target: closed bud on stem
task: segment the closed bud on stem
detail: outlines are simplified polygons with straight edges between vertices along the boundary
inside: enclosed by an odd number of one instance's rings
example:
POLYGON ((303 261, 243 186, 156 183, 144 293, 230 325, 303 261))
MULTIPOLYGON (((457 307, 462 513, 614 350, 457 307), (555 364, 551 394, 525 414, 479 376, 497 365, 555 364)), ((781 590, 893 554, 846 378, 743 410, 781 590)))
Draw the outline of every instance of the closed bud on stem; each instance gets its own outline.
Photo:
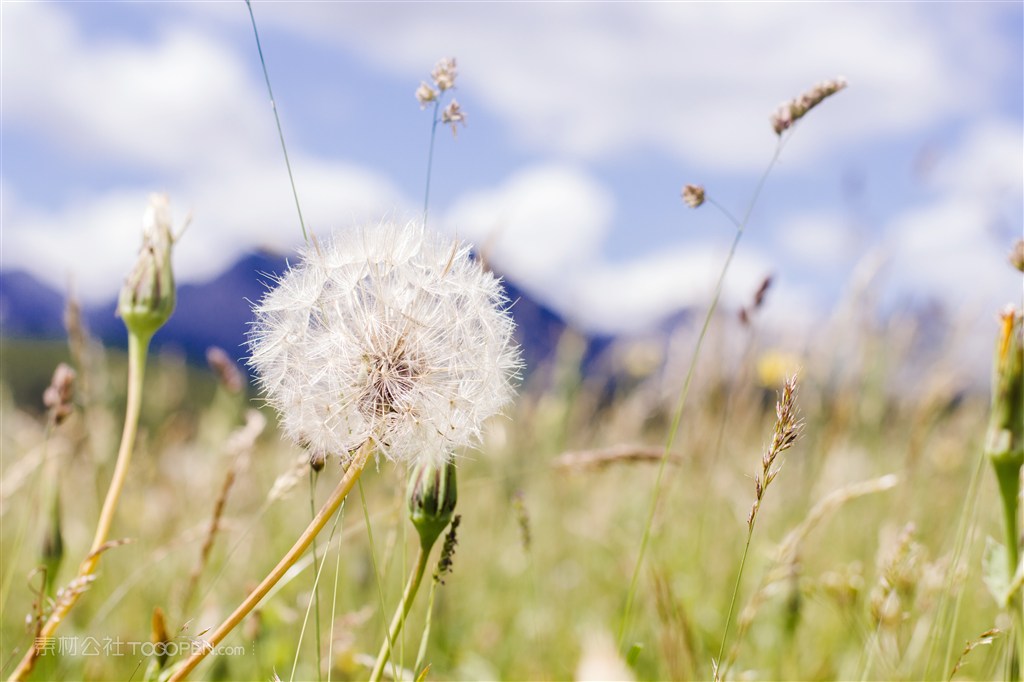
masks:
POLYGON ((126 279, 119 296, 118 313, 131 334, 150 337, 170 318, 175 306, 175 289, 171 261, 171 252, 174 238, 171 232, 169 202, 167 195, 153 195, 144 217, 143 244, 133 268, 126 279))
POLYGON ((985 444, 986 454, 996 466, 1011 466, 1016 472, 1024 463, 1024 342, 1022 338, 1022 314, 1009 305, 1001 315, 1001 326, 997 342, 994 362, 991 413, 985 444))
POLYGON ((456 468, 452 462, 438 464, 426 459, 416 464, 410 478, 408 490, 408 499, 410 518, 420 537, 422 547, 428 552, 450 522, 457 502, 456 468))

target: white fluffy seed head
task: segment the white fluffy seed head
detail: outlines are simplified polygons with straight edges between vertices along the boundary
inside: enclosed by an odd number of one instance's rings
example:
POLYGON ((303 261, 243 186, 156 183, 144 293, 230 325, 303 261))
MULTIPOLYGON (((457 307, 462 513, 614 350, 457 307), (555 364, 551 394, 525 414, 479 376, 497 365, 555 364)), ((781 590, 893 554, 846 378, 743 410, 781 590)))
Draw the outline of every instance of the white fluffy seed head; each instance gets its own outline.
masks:
POLYGON ((256 317, 250 333, 250 365, 254 367, 268 402, 278 410, 285 434, 309 450, 311 457, 338 455, 343 458, 369 440, 384 456, 395 461, 430 460, 439 463, 450 460, 458 447, 478 444, 482 422, 510 402, 521 360, 511 338, 514 327, 500 281, 469 257, 469 247, 415 225, 384 224, 337 234, 329 241, 304 248, 299 265, 290 268, 254 309, 256 317))

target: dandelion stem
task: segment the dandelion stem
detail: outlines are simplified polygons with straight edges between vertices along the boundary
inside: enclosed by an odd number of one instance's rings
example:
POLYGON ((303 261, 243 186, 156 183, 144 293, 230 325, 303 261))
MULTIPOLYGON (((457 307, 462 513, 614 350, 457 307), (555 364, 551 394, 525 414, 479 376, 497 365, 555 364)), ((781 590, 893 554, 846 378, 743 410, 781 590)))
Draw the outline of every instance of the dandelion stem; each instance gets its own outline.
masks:
POLYGON ((136 435, 140 410, 145 366, 151 336, 143 337, 137 334, 129 334, 129 373, 126 415, 118 457, 113 476, 101 513, 89 556, 84 564, 87 568, 85 572, 92 573, 98 563, 102 547, 106 543, 131 459, 136 435))
POLYGON ((304 222, 296 187, 279 116, 271 85, 268 71, 265 61, 254 15, 250 0, 245 0, 250 16, 257 48, 274 116, 292 191, 304 241, 308 243, 309 239, 304 222))
POLYGON ((176 682, 184 679, 255 607, 308 548, 316 536, 338 509, 358 480, 373 450, 372 446, 368 440, 357 452, 341 480, 309 525, 292 547, 274 568, 250 594, 204 643, 203 647, 192 655, 170 678, 168 682, 176 682))
POLYGON ((427 547, 421 543, 417 556, 415 565, 407 583, 402 599, 394 615, 389 629, 388 636, 382 644, 372 673, 370 677, 371 682, 376 682, 380 680, 390 655, 393 644, 400 634, 406 618, 417 593, 423 577, 432 545, 427 547))
MULTIPOLYGON (((102 554, 106 547, 110 530, 131 460, 136 436, 142 396, 145 365, 152 334, 129 332, 128 341, 128 390, 124 425, 115 468, 105 499, 89 553, 80 565, 77 575, 73 582, 82 586, 94 575, 102 554)), ((66 598, 58 599, 47 621, 36 635, 35 641, 11 675, 10 680, 24 680, 31 671, 41 651, 38 647, 51 639, 60 623, 64 621, 85 590, 80 588, 66 591, 66 598)))
MULTIPOLYGON (((735 235, 721 270, 693 352, 666 442, 656 477, 652 496, 636 562, 635 563, 619 632, 619 647, 623 646, 627 632, 641 568, 649 540, 663 484, 664 474, 681 420, 689 390, 708 329, 720 299, 726 276, 754 207, 768 177, 778 160, 788 135, 779 139, 772 157, 757 184, 742 218, 738 224, 735 235)), ((732 218, 729 213, 725 212, 726 217, 732 218)))

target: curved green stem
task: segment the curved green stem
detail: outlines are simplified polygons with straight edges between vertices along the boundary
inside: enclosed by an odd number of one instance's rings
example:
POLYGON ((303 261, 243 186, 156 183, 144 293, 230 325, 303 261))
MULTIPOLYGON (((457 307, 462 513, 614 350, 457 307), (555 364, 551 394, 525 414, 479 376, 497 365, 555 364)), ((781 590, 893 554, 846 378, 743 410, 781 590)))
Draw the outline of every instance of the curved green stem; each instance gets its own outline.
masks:
POLYGON ((128 337, 128 387, 124 426, 113 476, 105 498, 89 553, 80 565, 77 576, 66 591, 63 598, 58 599, 49 617, 37 634, 33 643, 9 678, 13 680, 23 680, 28 676, 47 641, 52 639, 60 623, 64 621, 93 578, 101 557, 107 546, 110 531, 131 460, 136 437, 142 397, 144 374, 151 334, 130 333, 128 337))
POLYGON ((371 682, 376 682, 380 680, 390 655, 393 643, 397 640, 416 595, 422 580, 432 546, 426 547, 421 544, 417 556, 416 562, 408 581, 401 601, 395 613, 389 629, 388 635, 381 647, 373 670, 370 677, 371 682))

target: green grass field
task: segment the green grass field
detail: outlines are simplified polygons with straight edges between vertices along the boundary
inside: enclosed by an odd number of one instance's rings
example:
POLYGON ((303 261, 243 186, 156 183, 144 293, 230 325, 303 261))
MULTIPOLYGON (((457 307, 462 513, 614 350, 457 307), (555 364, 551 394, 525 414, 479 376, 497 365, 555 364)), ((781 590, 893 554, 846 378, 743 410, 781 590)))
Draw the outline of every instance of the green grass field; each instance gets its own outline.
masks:
MULTIPOLYGON (((460 524, 453 571, 437 589, 428 649, 426 679, 564 679, 631 675, 641 679, 704 679, 712 677, 739 568, 762 450, 771 439, 776 388, 756 365, 766 352, 755 340, 737 360, 709 354, 699 368, 672 452, 622 646, 617 643, 658 466, 646 456, 664 446, 682 377, 671 372, 632 376, 612 394, 578 373, 578 340, 567 336, 556 363, 532 370, 511 413, 488 422, 483 448, 459 458, 460 524)), ((909 386, 895 371, 904 361, 892 332, 864 332, 845 357, 819 348, 803 356, 798 404, 806 426, 761 504, 726 649, 731 679, 947 679, 967 642, 996 626, 1003 632, 965 657, 957 679, 989 679, 1006 674, 1014 635, 981 576, 986 537, 1002 538, 995 480, 981 459, 989 396, 928 375, 909 386), (891 473, 872 490, 854 487, 891 473)), ((111 548, 48 655, 39 657, 33 679, 155 679, 158 675, 151 646, 153 609, 164 610, 170 641, 184 643, 220 622, 288 548, 342 472, 333 461, 313 481, 301 451, 279 437, 271 409, 263 408, 268 426, 250 450, 228 444, 258 401, 220 389, 212 373, 157 355, 148 370, 138 443, 111 537, 131 542, 111 548), (222 519, 188 605, 183 602, 219 497, 225 501, 222 519), (291 490, 272 492, 292 473, 291 490), (230 471, 234 480, 225 498, 222 492, 230 471)), ((92 345, 77 351, 79 378, 73 415, 48 430, 39 395, 67 347, 9 342, 3 346, 3 671, 7 675, 33 640, 33 620, 71 579, 86 553, 110 476, 123 417, 124 356, 92 345), (49 593, 43 598, 44 541, 55 521, 49 503, 58 490, 63 553, 49 593)), ((383 460, 369 467, 338 518, 318 539, 319 603, 311 608, 315 571, 310 557, 224 643, 225 653, 201 664, 196 679, 365 679, 399 598, 417 543, 405 509, 405 470, 383 460)), ((424 627, 428 589, 419 595, 392 658, 412 669, 424 627)), ((722 318, 711 329, 711 342, 746 330, 722 318)), ((691 342, 683 340, 665 367, 685 367, 691 342)))

